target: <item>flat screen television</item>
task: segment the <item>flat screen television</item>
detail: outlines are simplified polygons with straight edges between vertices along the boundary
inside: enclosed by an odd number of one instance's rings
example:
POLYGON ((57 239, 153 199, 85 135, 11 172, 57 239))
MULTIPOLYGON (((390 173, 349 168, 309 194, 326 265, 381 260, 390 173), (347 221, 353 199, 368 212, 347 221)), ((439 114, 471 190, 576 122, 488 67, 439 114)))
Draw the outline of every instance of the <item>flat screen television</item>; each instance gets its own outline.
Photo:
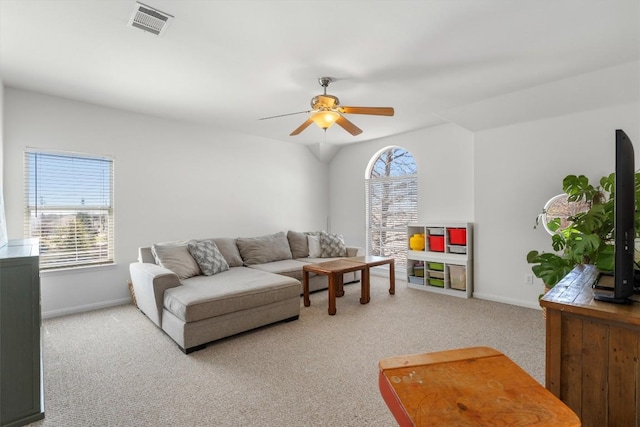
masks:
POLYGON ((614 210, 614 244, 615 248, 614 257, 613 289, 608 288, 599 277, 593 297, 597 300, 623 304, 630 302, 629 298, 634 294, 634 260, 635 238, 635 169, 633 144, 623 130, 617 129, 615 136, 615 187, 614 210))

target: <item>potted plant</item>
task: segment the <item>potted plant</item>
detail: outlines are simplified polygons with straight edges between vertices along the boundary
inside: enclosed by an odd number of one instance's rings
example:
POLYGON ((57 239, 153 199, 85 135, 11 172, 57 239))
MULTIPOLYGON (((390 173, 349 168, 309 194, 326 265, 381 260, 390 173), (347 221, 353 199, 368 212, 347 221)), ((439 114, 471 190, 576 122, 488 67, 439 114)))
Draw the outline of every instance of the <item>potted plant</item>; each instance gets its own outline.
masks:
MULTIPOLYGON (((613 271, 614 265, 614 244, 613 240, 614 226, 615 175, 613 173, 600 179, 598 186, 594 187, 584 175, 568 175, 563 180, 563 190, 568 196, 568 202, 585 201, 590 208, 585 212, 578 213, 568 218, 570 222, 566 228, 560 228, 560 219, 556 219, 548 223, 549 229, 554 232, 552 236, 552 247, 555 252, 546 252, 530 251, 527 255, 527 262, 533 264, 532 269, 535 276, 543 280, 546 290, 550 289, 572 270, 576 265, 584 263, 596 265, 601 271, 613 271)), ((640 213, 640 173, 637 173, 635 182, 636 198, 636 237, 639 237, 640 213)))

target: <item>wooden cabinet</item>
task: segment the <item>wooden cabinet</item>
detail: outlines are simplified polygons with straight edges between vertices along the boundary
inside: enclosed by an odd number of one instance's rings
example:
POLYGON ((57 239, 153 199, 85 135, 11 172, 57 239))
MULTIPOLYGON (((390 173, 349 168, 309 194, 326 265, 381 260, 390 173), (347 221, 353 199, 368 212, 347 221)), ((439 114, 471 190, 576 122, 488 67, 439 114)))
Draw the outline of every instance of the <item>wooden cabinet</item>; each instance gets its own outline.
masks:
POLYGON ((473 291, 473 280, 472 261, 473 247, 472 243, 473 231, 471 223, 435 223, 411 224, 407 226, 407 278, 408 286, 415 289, 431 291, 460 297, 471 298, 473 291), (424 247, 411 246, 416 241, 420 242, 424 238, 424 247))
MULTIPOLYGON (((640 302, 622 305, 594 300, 592 286, 597 276, 597 269, 590 265, 582 265, 577 267, 543 297, 539 303, 546 309, 546 388, 568 405, 580 417, 583 426, 640 426, 640 302)), ((636 294, 635 299, 640 300, 636 294)))
POLYGON ((40 298, 39 259, 38 243, 36 239, 10 241, 0 250, 0 423, 2 427, 25 425, 37 420, 44 418, 44 408, 41 345, 41 321, 40 298))

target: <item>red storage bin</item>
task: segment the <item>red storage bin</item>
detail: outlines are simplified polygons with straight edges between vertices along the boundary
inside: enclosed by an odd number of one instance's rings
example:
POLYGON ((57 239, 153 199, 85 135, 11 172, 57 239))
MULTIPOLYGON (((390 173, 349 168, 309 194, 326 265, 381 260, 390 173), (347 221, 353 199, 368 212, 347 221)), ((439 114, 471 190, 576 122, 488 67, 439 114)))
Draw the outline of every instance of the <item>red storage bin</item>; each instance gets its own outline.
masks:
POLYGON ((449 228, 448 231, 449 243, 453 245, 466 245, 466 228, 449 228))
POLYGON ((429 242, 429 250, 432 251, 440 252, 444 252, 444 236, 436 236, 430 235, 428 236, 429 242))

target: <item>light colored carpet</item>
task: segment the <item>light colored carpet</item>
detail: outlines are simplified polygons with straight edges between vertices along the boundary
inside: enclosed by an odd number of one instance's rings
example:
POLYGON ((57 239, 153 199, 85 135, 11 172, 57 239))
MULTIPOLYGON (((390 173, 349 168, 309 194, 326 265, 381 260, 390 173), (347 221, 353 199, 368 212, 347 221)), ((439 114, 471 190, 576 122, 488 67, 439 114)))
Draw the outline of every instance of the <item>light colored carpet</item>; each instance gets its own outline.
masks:
POLYGON ((279 323, 210 344, 203 350, 185 356, 168 337, 133 306, 128 305, 46 320, 43 324, 43 340, 45 395, 45 419, 31 426, 394 426, 395 422, 380 395, 377 383, 378 360, 390 356, 474 346, 489 346, 503 352, 540 382, 544 381, 544 322, 540 311, 482 300, 458 298, 410 289, 399 279, 395 296, 388 295, 388 279, 373 276, 371 303, 359 305, 359 284, 347 285, 345 296, 337 300, 337 315, 327 316, 327 291, 311 294, 312 307, 301 306, 300 320, 288 323, 279 323))

